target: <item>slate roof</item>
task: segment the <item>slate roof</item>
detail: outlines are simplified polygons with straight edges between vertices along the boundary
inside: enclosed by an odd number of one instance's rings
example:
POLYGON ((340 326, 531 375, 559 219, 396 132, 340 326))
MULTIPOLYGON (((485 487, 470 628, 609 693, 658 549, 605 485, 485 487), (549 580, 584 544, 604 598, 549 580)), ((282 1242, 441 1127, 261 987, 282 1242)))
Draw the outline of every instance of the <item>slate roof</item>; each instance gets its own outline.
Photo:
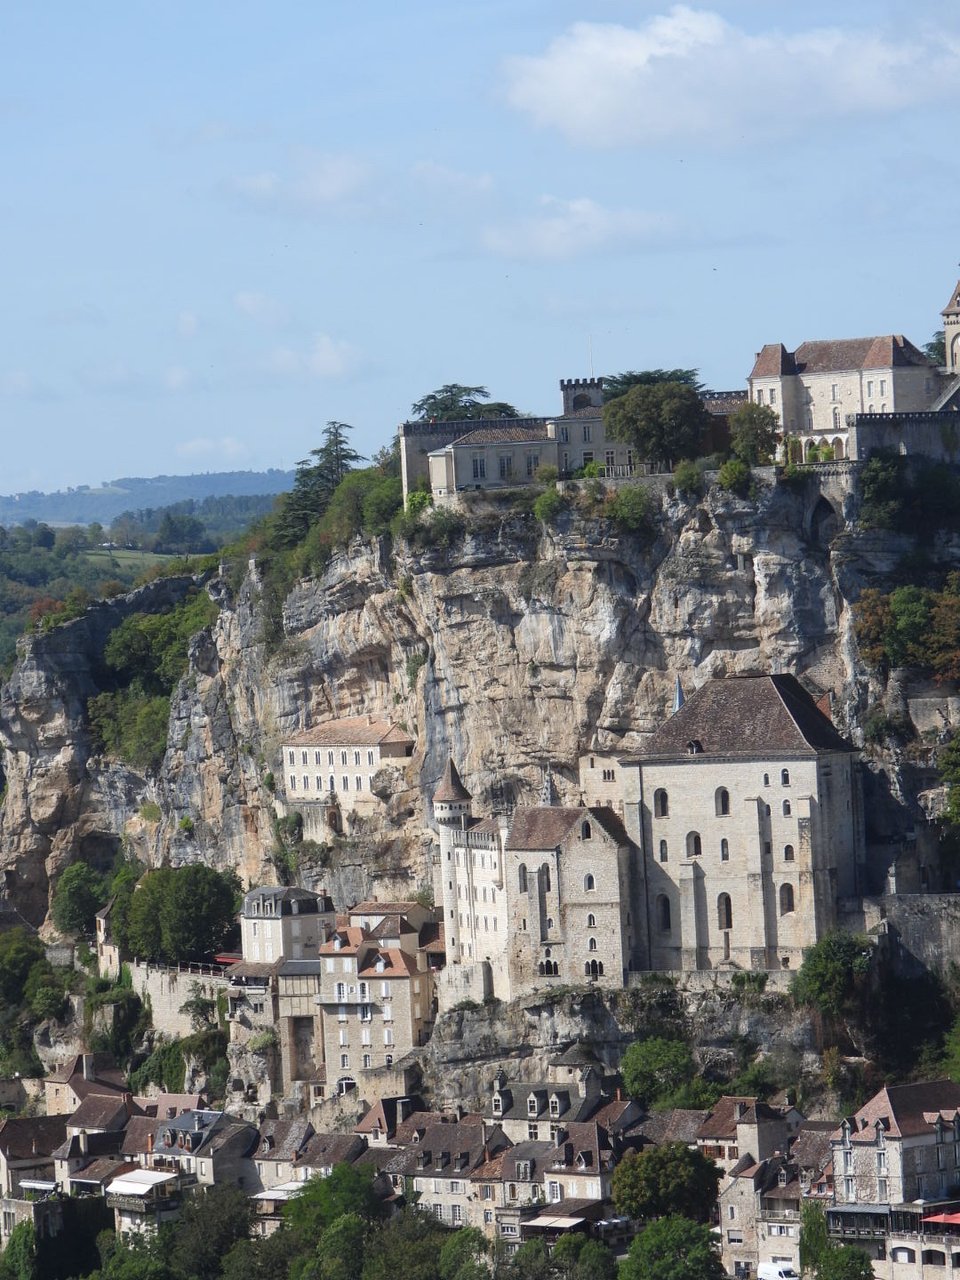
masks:
POLYGON ((585 1123, 572 1122, 564 1126, 565 1136, 547 1157, 547 1164, 552 1169, 575 1170, 582 1168, 593 1171, 612 1168, 615 1162, 615 1158, 610 1134, 601 1126, 590 1121, 585 1123))
POLYGON ((471 1175, 471 1181, 519 1181, 517 1169, 518 1163, 530 1163, 530 1181, 539 1181, 547 1164, 549 1155, 556 1149, 554 1143, 528 1140, 504 1149, 479 1165, 471 1175))
POLYGON ((9 1117, 0 1124, 0 1149, 8 1160, 30 1159, 34 1157, 52 1157, 53 1153, 65 1140, 67 1120, 66 1116, 40 1116, 36 1117, 9 1117))
POLYGON ((632 762, 702 756, 801 758, 814 756, 821 752, 849 752, 856 750, 841 736, 794 676, 782 674, 737 676, 710 680, 688 696, 682 707, 665 721, 648 739, 638 757, 630 757, 632 762))
POLYGON ((495 1127, 486 1136, 481 1116, 470 1116, 457 1121, 435 1123, 426 1128, 419 1140, 396 1152, 393 1157, 384 1167, 389 1173, 414 1174, 435 1177, 464 1178, 499 1149, 510 1145, 501 1130, 495 1127))
POLYGON ((307 730, 300 730, 283 737, 283 741, 293 746, 372 746, 386 743, 413 747, 414 741, 405 732, 388 721, 378 719, 368 716, 355 716, 329 721, 307 730))
POLYGON ((433 802, 452 803, 469 801, 472 797, 463 784, 456 766, 451 757, 448 757, 441 781, 433 797, 433 802))
POLYGON ((947 316, 960 314, 960 281, 958 281, 951 295, 951 299, 941 313, 945 317, 947 316))
POLYGON ((545 1121, 550 1120, 567 1122, 587 1119, 597 1107, 598 1098, 581 1098, 575 1086, 541 1081, 529 1082, 508 1082, 499 1092, 503 1110, 495 1113, 492 1109, 492 1099, 484 1112, 496 1122, 503 1120, 545 1121), (538 1106, 537 1114, 528 1113, 528 1100, 531 1094, 536 1095, 538 1106), (557 1115, 550 1116, 549 1102, 552 1097, 557 1097, 560 1109, 557 1115))
POLYGON ((259 1125, 257 1141, 256 1159, 261 1160, 292 1161, 297 1158, 297 1153, 303 1150, 314 1132, 313 1127, 303 1116, 285 1119, 266 1119, 259 1125))
MULTIPOLYGON (((298 906, 298 915, 306 915, 333 911, 333 901, 327 896, 296 887, 261 886, 250 890, 244 895, 242 910, 243 916, 254 916, 253 908, 255 903, 268 901, 280 906, 280 916, 293 915, 291 908, 295 902, 298 906)), ((257 913, 256 918, 260 920, 262 913, 257 913)))
POLYGON ((644 1137, 657 1146, 678 1142, 691 1146, 695 1144, 699 1130, 710 1114, 708 1110, 674 1108, 661 1112, 652 1114, 643 1121, 640 1128, 644 1137))
POLYGON ((70 1174, 70 1181, 101 1184, 113 1177, 140 1168, 137 1164, 116 1157, 107 1156, 93 1160, 81 1169, 77 1170, 70 1174))
POLYGON ((54 1159, 61 1160, 77 1159, 84 1157, 89 1158, 106 1155, 114 1155, 120 1150, 125 1131, 118 1130, 111 1132, 96 1132, 86 1135, 86 1151, 83 1150, 83 1143, 80 1134, 69 1135, 52 1153, 54 1159))
POLYGON ((831 1135, 836 1127, 832 1121, 805 1121, 790 1148, 790 1157, 800 1169, 814 1171, 815 1175, 820 1175, 832 1158, 831 1135))
POLYGON ((118 1068, 112 1055, 108 1053, 95 1053, 87 1056, 92 1058, 92 1072, 94 1079, 86 1080, 83 1075, 83 1054, 79 1054, 46 1077, 46 1080, 57 1083, 69 1083, 79 1097, 83 1097, 92 1092, 122 1092, 126 1090, 126 1082, 123 1072, 118 1068))
MULTIPOLYGON (((888 1136, 911 1137, 933 1132, 937 1115, 951 1118, 960 1108, 960 1085, 946 1079, 910 1084, 889 1086, 881 1090, 854 1114, 851 1121, 851 1141, 874 1141, 876 1136, 874 1126, 878 1121, 884 1123, 884 1131, 888 1136)), ((836 1129, 833 1135, 834 1140, 840 1140, 842 1130, 836 1129)))
POLYGON ((622 822, 613 810, 603 807, 594 808, 550 806, 517 808, 514 813, 506 843, 506 849, 517 851, 543 851, 556 849, 577 825, 587 820, 596 823, 619 845, 630 843, 622 822))
POLYGON ((129 1120, 125 1129, 122 1134, 120 1148, 121 1154, 125 1156, 135 1156, 145 1154, 152 1149, 152 1144, 157 1126, 157 1118, 148 1116, 134 1116, 129 1120))
POLYGON ((80 1102, 79 1106, 69 1118, 69 1123, 72 1128, 100 1130, 113 1128, 120 1129, 128 1116, 134 1114, 136 1109, 130 1094, 91 1094, 80 1102))
POLYGON ((171 1118, 184 1112, 202 1108, 203 1099, 201 1093, 170 1093, 162 1092, 154 1096, 139 1096, 134 1098, 134 1102, 144 1115, 156 1117, 160 1119, 171 1118))
POLYGON ((298 1165, 310 1168, 326 1168, 341 1163, 351 1163, 358 1159, 365 1151, 367 1146, 366 1139, 356 1134, 314 1133, 309 1139, 297 1161, 298 1165))

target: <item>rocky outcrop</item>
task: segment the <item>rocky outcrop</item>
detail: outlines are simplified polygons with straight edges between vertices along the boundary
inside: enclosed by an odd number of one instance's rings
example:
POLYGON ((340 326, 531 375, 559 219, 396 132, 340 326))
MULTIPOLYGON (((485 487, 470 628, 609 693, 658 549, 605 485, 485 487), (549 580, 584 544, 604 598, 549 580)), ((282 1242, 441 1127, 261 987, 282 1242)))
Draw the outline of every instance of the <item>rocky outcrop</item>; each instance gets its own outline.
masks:
MULTIPOLYGON (((219 619, 191 642, 190 669, 173 696, 166 756, 157 777, 149 777, 93 755, 86 722, 85 700, 102 686, 97 667, 107 635, 133 609, 156 609, 183 597, 191 579, 164 579, 127 597, 95 605, 79 620, 24 641, 18 665, 0 700, 0 741, 8 793, 0 820, 0 867, 17 905, 37 924, 45 918, 50 887, 65 864, 80 855, 105 864, 122 841, 148 864, 197 860, 237 868, 245 882, 277 878, 275 821, 282 774, 278 753, 283 734, 333 716, 371 713, 405 725, 418 744, 401 780, 383 780, 383 817, 303 852, 301 877, 331 889, 339 905, 371 893, 392 897, 430 883, 426 800, 452 753, 479 810, 535 799, 548 761, 560 801, 578 800, 577 757, 585 750, 631 748, 667 713, 677 674, 689 686, 711 676, 757 669, 793 671, 834 696, 834 719, 856 738, 866 708, 880 697, 858 663, 851 608, 864 584, 882 581, 903 554, 902 539, 843 526, 856 507, 850 477, 844 472, 799 491, 761 479, 755 500, 742 501, 713 487, 701 501, 661 496, 654 539, 620 535, 609 522, 568 513, 550 530, 528 515, 482 518, 454 546, 415 552, 383 542, 353 545, 333 558, 321 576, 296 583, 284 601, 280 642, 266 622, 271 588, 256 567, 206 584, 220 607, 219 619)), ((889 801, 885 826, 914 822, 905 798, 917 780, 896 757, 877 756, 878 789, 889 801)), ((928 689, 918 700, 907 688, 903 700, 929 724, 956 722, 960 701, 928 689)))

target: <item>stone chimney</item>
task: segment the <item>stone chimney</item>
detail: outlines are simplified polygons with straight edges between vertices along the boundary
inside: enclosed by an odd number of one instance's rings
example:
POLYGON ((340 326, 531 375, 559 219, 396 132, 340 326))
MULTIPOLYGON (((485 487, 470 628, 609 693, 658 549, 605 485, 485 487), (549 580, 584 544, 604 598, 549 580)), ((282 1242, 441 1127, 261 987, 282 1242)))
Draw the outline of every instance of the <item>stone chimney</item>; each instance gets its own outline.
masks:
POLYGON ((91 1053, 82 1053, 81 1060, 82 1075, 85 1080, 92 1081, 95 1079, 94 1061, 94 1055, 91 1053))

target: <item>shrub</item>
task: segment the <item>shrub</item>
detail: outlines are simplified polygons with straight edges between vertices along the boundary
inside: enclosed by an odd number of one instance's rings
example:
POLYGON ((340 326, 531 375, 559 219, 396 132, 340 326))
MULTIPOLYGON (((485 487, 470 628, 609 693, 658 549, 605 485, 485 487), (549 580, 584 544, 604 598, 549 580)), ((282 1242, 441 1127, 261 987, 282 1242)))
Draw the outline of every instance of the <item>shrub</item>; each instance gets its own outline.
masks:
POLYGON ((268 1049, 276 1047, 278 1043, 277 1032, 272 1028, 268 1028, 253 1036, 248 1043, 249 1049, 253 1052, 262 1052, 268 1049))
POLYGON ((140 813, 141 818, 148 822, 155 823, 160 821, 162 814, 160 807, 156 802, 148 801, 141 804, 140 813))
POLYGON ((700 494, 702 487, 702 475, 700 469, 692 460, 682 460, 676 464, 673 474, 673 482, 677 492, 694 496, 700 494))
POLYGON ((534 514, 538 520, 545 524, 552 524, 566 505, 564 498, 554 489, 549 489, 537 497, 534 506, 534 514))
POLYGON ((558 467, 549 464, 540 467, 535 475, 538 482, 544 485, 554 484, 558 478, 558 467))
POLYGON ((192 837, 194 830, 194 823, 192 819, 189 815, 185 815, 178 821, 178 831, 188 838, 192 837))
POLYGON ((601 464, 595 461, 591 461, 584 466, 582 470, 582 474, 585 479, 595 479, 600 478, 602 469, 601 464))
POLYGON ((418 677, 421 670, 427 662, 427 653, 423 651, 419 651, 407 656, 406 663, 406 671, 409 687, 411 691, 416 687, 418 677))
POLYGON ((649 532, 651 527, 649 497, 647 491, 639 485, 628 485, 618 490, 608 504, 609 514, 619 528, 627 532, 636 533, 649 532))
POLYGON ((416 490, 408 494, 405 511, 411 517, 416 519, 428 509, 433 506, 433 499, 429 492, 421 490, 416 490))
POLYGON ((54 895, 51 909, 54 922, 59 930, 66 933, 89 933, 93 931, 95 914, 106 902, 106 887, 102 877, 84 863, 77 862, 67 868, 59 879, 54 895))
POLYGON ((718 483, 720 487, 739 496, 744 497, 748 495, 751 483, 751 474, 750 467, 740 459, 734 458, 725 462, 720 469, 718 476, 718 483))

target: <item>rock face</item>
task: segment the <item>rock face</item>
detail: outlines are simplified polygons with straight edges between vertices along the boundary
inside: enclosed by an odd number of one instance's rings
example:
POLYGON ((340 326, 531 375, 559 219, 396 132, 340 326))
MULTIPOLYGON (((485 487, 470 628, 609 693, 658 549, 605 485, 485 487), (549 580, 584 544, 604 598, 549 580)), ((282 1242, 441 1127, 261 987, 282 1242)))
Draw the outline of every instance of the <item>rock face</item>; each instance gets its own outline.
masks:
MULTIPOLYGON (((268 774, 282 781, 278 747, 285 732, 331 717, 370 713, 402 724, 418 742, 402 781, 384 780, 384 816, 314 854, 302 877, 331 890, 339 907, 369 893, 394 896, 430 882, 427 796, 452 753, 480 811, 537 798, 548 761, 560 801, 577 802, 577 757, 583 750, 633 747, 668 711, 676 675, 691 686, 710 676, 758 669, 794 671, 834 694, 834 721, 856 739, 866 706, 878 698, 858 664, 851 609, 863 585, 882 579, 903 553, 902 539, 841 529, 855 510, 855 495, 843 475, 796 492, 761 479, 756 501, 743 502, 714 488, 700 501, 663 497, 654 543, 618 534, 608 522, 568 515, 549 531, 529 516, 482 519, 454 546, 421 552, 357 543, 333 559, 322 576, 297 583, 284 601, 281 643, 264 641, 270 585, 252 565, 237 588, 218 576, 205 585, 221 607, 218 621, 191 642, 190 668, 173 697, 166 756, 155 778, 92 755, 84 703, 101 687, 98 666, 108 633, 134 609, 158 609, 183 598, 191 579, 164 579, 127 597, 95 605, 79 620, 24 641, 19 662, 0 699, 0 740, 7 791, 0 822, 0 865, 17 906, 36 924, 45 920, 50 890, 63 867, 78 856, 106 866, 122 841, 146 863, 200 861, 237 869, 246 882, 275 881, 276 805, 268 774)), ((911 785, 885 757, 878 762, 892 825, 911 826, 911 785)), ((960 702, 926 688, 918 703, 925 723, 954 723, 960 702)))

